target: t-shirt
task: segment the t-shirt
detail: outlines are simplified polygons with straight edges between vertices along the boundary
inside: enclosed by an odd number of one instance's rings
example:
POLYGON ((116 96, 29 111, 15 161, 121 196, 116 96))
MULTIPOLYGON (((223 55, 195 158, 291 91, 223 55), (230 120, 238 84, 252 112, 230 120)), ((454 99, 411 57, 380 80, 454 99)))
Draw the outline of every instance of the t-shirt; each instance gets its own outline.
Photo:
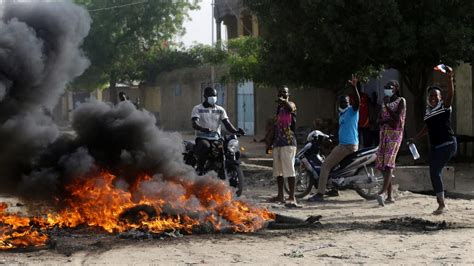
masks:
POLYGON ((197 105, 192 109, 191 118, 199 118, 199 124, 201 127, 208 128, 216 132, 206 133, 200 131, 196 131, 196 137, 214 140, 218 140, 221 133, 221 121, 229 118, 228 117, 224 108, 218 105, 214 105, 214 107, 206 107, 201 104, 197 105))
POLYGON ((273 147, 295 146, 297 145, 295 132, 295 125, 296 107, 293 102, 289 103, 293 106, 293 110, 289 110, 289 109, 283 106, 278 106, 276 115, 275 120, 274 140, 273 147))
POLYGON ((430 142, 431 146, 437 146, 454 140, 454 132, 451 126, 451 117, 452 109, 451 107, 447 108, 445 107, 442 101, 434 108, 428 106, 425 113, 424 120, 427 126, 429 134, 430 142))
POLYGON ((348 145, 355 145, 359 143, 358 138, 358 126, 359 112, 354 110, 354 109, 351 105, 343 111, 339 113, 339 144, 348 145))

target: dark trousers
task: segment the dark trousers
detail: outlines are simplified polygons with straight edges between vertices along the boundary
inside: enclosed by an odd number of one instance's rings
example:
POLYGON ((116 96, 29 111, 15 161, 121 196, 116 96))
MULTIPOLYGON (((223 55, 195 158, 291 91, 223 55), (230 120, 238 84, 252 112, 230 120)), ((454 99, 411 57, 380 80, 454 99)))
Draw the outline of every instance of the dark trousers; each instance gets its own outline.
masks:
POLYGON ((211 146, 211 141, 206 139, 200 138, 196 138, 194 152, 196 154, 197 158, 197 167, 198 173, 201 173, 204 169, 204 165, 207 159, 211 146))
POLYGON ((369 147, 371 142, 370 129, 368 128, 363 128, 359 127, 358 129, 359 137, 359 146, 365 147, 369 147))
POLYGON ((443 181, 441 175, 443 168, 456 153, 457 151, 457 144, 454 139, 454 143, 442 147, 436 148, 432 147, 430 154, 430 161, 429 165, 430 169, 430 176, 434 192, 438 195, 444 192, 443 181))
POLYGON ((369 142, 367 146, 367 147, 378 146, 380 141, 380 131, 379 129, 377 130, 370 130, 370 135, 369 142))

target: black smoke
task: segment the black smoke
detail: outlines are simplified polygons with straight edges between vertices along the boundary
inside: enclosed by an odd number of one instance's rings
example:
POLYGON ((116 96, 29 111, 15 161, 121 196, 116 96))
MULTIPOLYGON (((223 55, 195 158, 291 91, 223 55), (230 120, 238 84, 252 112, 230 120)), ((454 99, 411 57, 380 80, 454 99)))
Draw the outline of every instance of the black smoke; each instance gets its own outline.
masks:
MULTIPOLYGON (((183 148, 181 136, 177 133, 168 133, 157 128, 154 115, 144 110, 139 110, 127 100, 116 105, 92 100, 83 104, 74 111, 72 125, 75 135, 62 134, 49 115, 69 82, 83 73, 89 64, 80 47, 89 30, 91 20, 86 10, 73 3, 57 3, 15 4, 7 6, 0 25, 0 181, 3 192, 13 193, 27 199, 51 199, 61 197, 66 185, 77 179, 90 177, 105 170, 117 176, 116 186, 126 189, 133 185, 138 176, 148 175, 154 178, 143 183, 138 194, 151 198, 173 200, 183 195, 212 188, 217 193, 227 193, 220 182, 207 177, 196 178, 193 169, 183 163, 182 156, 183 148)), ((194 196, 186 204, 198 204, 194 196)))
POLYGON ((32 166, 44 150, 60 136, 60 132, 52 120, 50 115, 60 96, 65 90, 66 84, 81 74, 89 66, 89 62, 79 48, 83 40, 89 32, 91 20, 85 9, 71 3, 59 3, 21 3, 9 4, 5 7, 0 24, 0 174, 1 190, 6 193, 15 190, 24 173, 30 171, 32 166))

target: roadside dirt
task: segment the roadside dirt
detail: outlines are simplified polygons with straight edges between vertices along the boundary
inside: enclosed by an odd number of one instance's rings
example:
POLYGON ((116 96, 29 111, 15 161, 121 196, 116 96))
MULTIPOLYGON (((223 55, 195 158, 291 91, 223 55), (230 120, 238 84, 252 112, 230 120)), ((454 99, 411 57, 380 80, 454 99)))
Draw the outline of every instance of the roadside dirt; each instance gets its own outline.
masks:
MULTIPOLYGON (((128 239, 118 235, 111 235, 89 229, 82 228, 52 232, 54 243, 51 248, 42 250, 0 252, 0 263, 9 264, 169 264, 189 265, 194 264, 263 264, 267 265, 328 263, 347 264, 370 263, 389 263, 404 264, 425 263, 474 264, 474 206, 472 200, 448 199, 450 211, 443 216, 434 216, 430 214, 436 207, 436 200, 431 196, 402 192, 398 193, 395 204, 379 207, 376 202, 363 200, 353 191, 343 191, 339 197, 333 198, 322 204, 306 203, 302 200, 303 208, 289 209, 280 204, 271 204, 265 202, 277 190, 268 168, 247 170, 247 183, 243 198, 265 207, 277 213, 304 219, 311 215, 322 215, 320 227, 278 230, 265 229, 251 234, 210 234, 190 235, 170 234, 155 238, 128 239)), ((16 205, 15 198, 1 198, 12 205, 16 205)))

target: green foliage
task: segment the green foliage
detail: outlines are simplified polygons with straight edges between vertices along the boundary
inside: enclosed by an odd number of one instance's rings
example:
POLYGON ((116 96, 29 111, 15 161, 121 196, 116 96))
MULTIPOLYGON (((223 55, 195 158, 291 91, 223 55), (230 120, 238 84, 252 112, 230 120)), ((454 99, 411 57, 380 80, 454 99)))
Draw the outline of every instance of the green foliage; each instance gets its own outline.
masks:
POLYGON ((91 66, 86 72, 76 83, 88 86, 100 86, 100 84, 134 80, 144 77, 142 66, 150 55, 154 53, 159 47, 166 47, 174 35, 183 33, 182 24, 187 15, 187 11, 197 7, 197 0, 187 1, 151 1, 120 7, 131 3, 127 0, 105 0, 101 1, 89 0, 74 0, 77 4, 82 5, 89 10, 93 21, 90 32, 84 43, 83 48, 86 54, 91 61, 91 66))
POLYGON ((461 60, 472 60, 473 44, 473 28, 474 0, 376 0, 372 1, 360 0, 307 0, 291 1, 245 0, 244 2, 259 18, 264 38, 263 61, 265 79, 273 78, 276 83, 289 83, 318 85, 335 84, 346 79, 354 72, 376 75, 381 66, 397 68, 409 81, 410 90, 418 93, 424 88, 423 75, 441 60, 453 66, 461 60))
POLYGON ((216 66, 226 64, 228 72, 224 75, 223 80, 232 80, 238 82, 248 80, 252 80, 258 82, 262 82, 261 71, 261 62, 260 58, 262 46, 262 40, 254 37, 243 37, 234 39, 226 43, 222 43, 214 47, 213 46, 200 44, 187 49, 159 49, 152 53, 150 55, 142 67, 144 74, 143 80, 147 80, 147 82, 154 82, 157 76, 162 73, 176 69, 187 67, 195 67, 205 65, 214 65, 216 66))
POLYGON ((235 39, 229 40, 227 44, 227 50, 228 56, 226 62, 229 68, 228 78, 238 82, 241 82, 247 80, 252 80, 255 82, 264 82, 261 69, 262 67, 261 61, 262 45, 262 41, 260 38, 252 37, 241 37, 235 39))
POLYGON ((202 64, 200 59, 197 55, 190 52, 186 50, 170 49, 161 49, 149 54, 142 66, 142 74, 140 77, 140 79, 152 84, 156 79, 159 74, 181 68, 188 67, 194 67, 202 64))

